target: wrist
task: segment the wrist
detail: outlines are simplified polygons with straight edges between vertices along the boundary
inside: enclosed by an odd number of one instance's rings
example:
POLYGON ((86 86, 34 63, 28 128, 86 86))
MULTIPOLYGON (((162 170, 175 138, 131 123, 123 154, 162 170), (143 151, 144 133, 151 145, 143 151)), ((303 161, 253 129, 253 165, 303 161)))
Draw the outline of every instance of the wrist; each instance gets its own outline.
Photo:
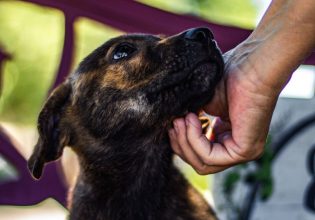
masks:
POLYGON ((282 89, 286 84, 294 71, 313 50, 315 46, 315 22, 309 23, 298 23, 298 20, 287 22, 278 17, 278 21, 272 21, 264 26, 256 29, 250 37, 233 50, 233 54, 239 61, 235 63, 245 72, 253 74, 255 73, 258 80, 280 93, 282 89))
POLYGON ((281 71, 277 69, 277 65, 273 63, 274 59, 270 59, 273 55, 269 45, 270 43, 268 39, 258 38, 249 38, 240 44, 230 52, 226 57, 226 72, 230 75, 234 73, 237 77, 237 81, 242 82, 242 81, 247 82, 246 88, 250 88, 251 92, 265 95, 271 97, 275 97, 279 95, 285 83, 291 74, 281 75, 281 71))

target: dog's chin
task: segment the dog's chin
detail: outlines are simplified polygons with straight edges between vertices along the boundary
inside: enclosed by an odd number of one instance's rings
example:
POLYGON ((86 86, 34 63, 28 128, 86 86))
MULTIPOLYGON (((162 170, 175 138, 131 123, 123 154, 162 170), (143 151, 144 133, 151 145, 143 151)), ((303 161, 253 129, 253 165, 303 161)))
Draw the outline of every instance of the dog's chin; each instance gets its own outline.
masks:
POLYGON ((159 102, 161 107, 163 108, 163 113, 168 115, 170 120, 174 119, 174 118, 183 116, 189 112, 198 113, 204 105, 211 101, 214 94, 215 88, 219 81, 221 77, 221 70, 218 64, 208 62, 204 62, 192 69, 189 73, 185 79, 179 82, 174 82, 172 86, 168 88, 161 92, 162 96, 162 102, 159 102))

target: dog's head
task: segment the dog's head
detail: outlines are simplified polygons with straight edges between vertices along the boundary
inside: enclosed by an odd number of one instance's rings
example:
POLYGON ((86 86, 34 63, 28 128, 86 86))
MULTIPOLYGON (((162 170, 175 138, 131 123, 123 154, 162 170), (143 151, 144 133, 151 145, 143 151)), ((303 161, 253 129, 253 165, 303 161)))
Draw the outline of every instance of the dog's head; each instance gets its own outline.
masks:
POLYGON ((81 134, 78 130, 86 132, 92 137, 104 140, 110 138, 117 140, 122 137, 132 136, 136 137, 147 134, 148 129, 160 129, 164 130, 174 117, 181 116, 190 111, 195 112, 210 100, 214 93, 215 87, 222 75, 223 69, 223 60, 220 51, 217 47, 210 30, 206 28, 195 28, 167 38, 149 35, 124 35, 110 40, 98 48, 83 60, 76 71, 52 93, 40 114, 38 127, 40 136, 37 146, 29 162, 30 169, 36 178, 40 176, 44 163, 57 159, 61 155, 63 146, 74 144, 74 140, 79 139, 81 134))

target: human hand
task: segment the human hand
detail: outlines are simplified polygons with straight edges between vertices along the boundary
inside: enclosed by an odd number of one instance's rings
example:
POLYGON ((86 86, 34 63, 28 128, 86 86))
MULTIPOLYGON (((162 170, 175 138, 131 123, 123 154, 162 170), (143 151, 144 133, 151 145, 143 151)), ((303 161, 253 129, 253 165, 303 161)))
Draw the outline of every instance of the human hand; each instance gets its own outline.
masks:
POLYGON ((188 163, 200 174, 206 174, 218 172, 239 163, 256 159, 262 154, 272 115, 280 90, 273 88, 267 84, 255 73, 255 69, 250 69, 251 63, 248 59, 244 60, 241 55, 244 52, 241 46, 225 54, 225 60, 226 66, 225 77, 217 88, 214 98, 209 104, 204 107, 204 111, 209 114, 219 116, 213 128, 216 138, 214 142, 210 142, 202 132, 201 123, 196 115, 192 113, 187 114, 185 118, 179 118, 174 120, 174 129, 169 130, 170 142, 175 153, 188 163))
POLYGON ((315 15, 315 2, 311 0, 289 0, 273 0, 267 11, 255 30, 247 39, 231 51, 225 55, 225 77, 217 88, 213 100, 203 109, 209 114, 220 117, 213 129, 217 139, 211 143, 202 133, 200 122, 195 114, 189 113, 186 117, 174 120, 174 129, 169 130, 169 134, 172 148, 181 158, 190 164, 199 174, 206 174, 218 172, 236 164, 255 159, 262 154, 272 115, 278 97, 282 89, 289 80, 293 72, 301 63, 315 48, 315 25, 314 21, 315 15))

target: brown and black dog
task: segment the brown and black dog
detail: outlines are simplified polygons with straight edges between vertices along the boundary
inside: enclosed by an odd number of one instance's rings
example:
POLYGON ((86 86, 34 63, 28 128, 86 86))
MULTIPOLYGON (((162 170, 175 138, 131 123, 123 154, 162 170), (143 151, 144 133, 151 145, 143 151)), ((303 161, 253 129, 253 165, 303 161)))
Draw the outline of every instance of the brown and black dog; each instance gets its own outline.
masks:
POLYGON ((70 146, 78 156, 80 164, 80 172, 69 207, 71 220, 216 220, 215 214, 202 197, 186 180, 173 164, 173 153, 170 146, 167 131, 173 119, 189 112, 196 112, 212 98, 216 85, 222 76, 223 68, 223 59, 209 29, 205 28, 195 28, 167 38, 141 34, 125 35, 110 40, 98 48, 83 60, 76 71, 50 95, 39 116, 38 122, 39 140, 29 161, 29 169, 35 178, 40 178, 45 163, 56 160, 61 156, 65 146, 70 146))

